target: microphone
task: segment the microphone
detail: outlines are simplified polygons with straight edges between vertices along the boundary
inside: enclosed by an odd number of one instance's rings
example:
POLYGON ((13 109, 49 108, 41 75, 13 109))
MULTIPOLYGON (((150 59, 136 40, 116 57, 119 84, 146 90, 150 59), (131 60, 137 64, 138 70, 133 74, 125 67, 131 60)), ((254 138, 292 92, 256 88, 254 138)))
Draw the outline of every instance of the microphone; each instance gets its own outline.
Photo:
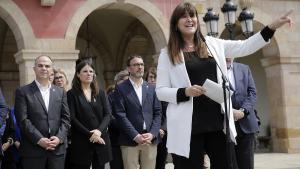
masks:
MULTIPOLYGON (((206 44, 206 39, 204 37, 202 33, 200 31, 199 35, 201 40, 206 44)), ((206 45, 206 46, 207 46, 208 45, 206 45)))
POLYGON ((215 57, 212 53, 209 47, 206 42, 206 40, 200 31, 200 37, 203 42, 207 48, 209 52, 214 59, 218 68, 220 71, 222 75, 223 84, 222 82, 223 90, 225 111, 224 115, 226 127, 226 143, 227 141, 226 149, 228 153, 227 155, 227 159, 229 168, 234 168, 233 166, 233 162, 232 155, 233 153, 231 149, 231 143, 233 142, 231 139, 229 127, 229 119, 228 110, 230 113, 230 98, 228 104, 227 102, 226 89, 229 93, 229 97, 231 96, 231 92, 229 84, 230 84, 229 80, 226 77, 220 66, 217 61, 215 57))
POLYGON ((215 56, 213 55, 209 47, 206 42, 206 40, 202 33, 200 31, 200 38, 203 42, 207 48, 209 52, 209 54, 213 57, 216 62, 216 64, 222 75, 222 78, 225 82, 226 88, 227 86, 229 90, 229 81, 222 70, 220 66, 216 60, 215 56))

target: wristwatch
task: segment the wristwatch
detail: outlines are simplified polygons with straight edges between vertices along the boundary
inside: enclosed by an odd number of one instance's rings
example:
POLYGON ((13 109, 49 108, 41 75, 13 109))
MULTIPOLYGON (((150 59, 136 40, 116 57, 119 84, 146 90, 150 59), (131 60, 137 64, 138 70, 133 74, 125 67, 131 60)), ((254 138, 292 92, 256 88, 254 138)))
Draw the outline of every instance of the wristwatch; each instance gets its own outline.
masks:
POLYGON ((244 113, 245 116, 248 116, 249 114, 249 112, 244 108, 240 108, 239 110, 244 113))

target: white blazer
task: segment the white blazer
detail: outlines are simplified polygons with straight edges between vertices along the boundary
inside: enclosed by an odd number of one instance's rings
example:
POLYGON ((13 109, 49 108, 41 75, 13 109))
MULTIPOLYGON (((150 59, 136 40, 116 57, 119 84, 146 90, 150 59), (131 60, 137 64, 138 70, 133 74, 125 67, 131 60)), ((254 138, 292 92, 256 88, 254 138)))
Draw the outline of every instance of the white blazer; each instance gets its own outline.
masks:
MULTIPOLYGON (((189 101, 177 103, 177 89, 182 88, 190 87, 191 83, 186 70, 185 62, 173 65, 168 55, 167 49, 165 48, 161 50, 158 62, 157 71, 156 93, 159 100, 169 102, 166 113, 167 117, 167 129, 168 131, 167 146, 169 153, 173 153, 188 158, 190 153, 190 143, 192 122, 193 104, 193 98, 189 99, 189 101)), ((225 57, 240 57, 252 54, 253 53, 267 44, 259 32, 246 40, 240 41, 224 40, 207 36, 205 38, 208 45, 216 61, 220 66, 225 75, 227 76, 227 71, 225 57)), ((230 134, 231 140, 235 142, 236 133, 233 116, 232 109, 231 107, 229 113, 228 111, 230 134)), ((217 75, 218 83, 222 83, 221 71, 217 68, 217 75)), ((225 112, 224 104, 221 104, 222 112, 225 112)), ((182 52, 181 53, 181 54, 184 59, 182 52)), ((225 124, 224 126, 224 132, 225 130, 225 124)))

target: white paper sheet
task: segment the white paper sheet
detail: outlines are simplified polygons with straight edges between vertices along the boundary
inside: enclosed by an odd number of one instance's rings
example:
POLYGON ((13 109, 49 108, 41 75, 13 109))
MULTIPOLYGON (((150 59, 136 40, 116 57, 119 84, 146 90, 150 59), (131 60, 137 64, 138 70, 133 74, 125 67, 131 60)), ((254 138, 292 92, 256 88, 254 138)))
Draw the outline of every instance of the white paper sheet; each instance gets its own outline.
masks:
MULTIPOLYGON (((222 103, 224 102, 223 90, 222 85, 212 81, 210 79, 206 79, 206 81, 204 83, 202 87, 207 91, 203 94, 205 95, 216 102, 221 104, 222 103)), ((229 93, 230 92, 226 91, 227 100, 229 97, 229 93)), ((232 91, 230 93, 232 96, 232 91)))

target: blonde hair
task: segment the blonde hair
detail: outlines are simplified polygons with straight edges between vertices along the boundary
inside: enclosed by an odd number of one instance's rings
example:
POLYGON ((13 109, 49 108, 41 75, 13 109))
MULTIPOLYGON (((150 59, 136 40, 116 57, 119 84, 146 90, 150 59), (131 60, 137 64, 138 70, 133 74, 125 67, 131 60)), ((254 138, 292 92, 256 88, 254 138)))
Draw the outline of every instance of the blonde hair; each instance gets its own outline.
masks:
MULTIPOLYGON (((68 90, 68 86, 69 82, 65 72, 63 69, 57 68, 59 69, 53 69, 54 71, 54 77, 55 75, 55 74, 59 73, 63 75, 65 77, 66 81, 66 83, 63 88, 64 88, 65 92, 66 91, 68 90)), ((54 86, 55 84, 56 86, 55 82, 55 78, 53 81, 54 86)))

